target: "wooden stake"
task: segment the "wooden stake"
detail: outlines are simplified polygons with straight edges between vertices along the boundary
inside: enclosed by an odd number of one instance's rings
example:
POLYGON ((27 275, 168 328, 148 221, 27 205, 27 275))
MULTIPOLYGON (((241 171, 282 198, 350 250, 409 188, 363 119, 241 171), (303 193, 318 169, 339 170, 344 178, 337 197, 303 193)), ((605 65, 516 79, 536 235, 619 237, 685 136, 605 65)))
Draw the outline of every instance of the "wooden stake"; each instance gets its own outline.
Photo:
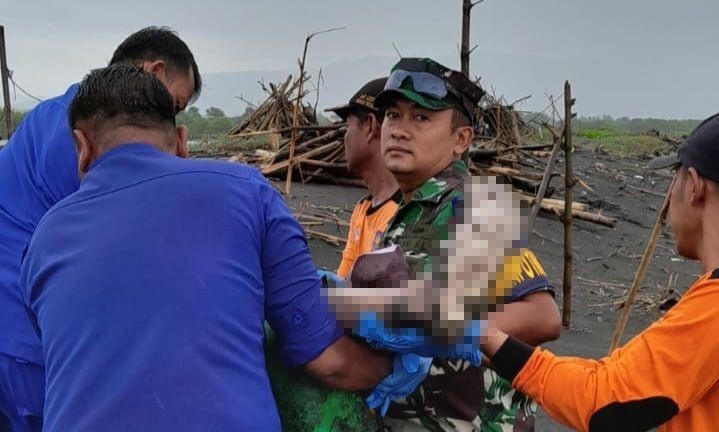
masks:
POLYGON ((302 57, 299 63, 300 71, 298 89, 293 111, 291 136, 289 146, 289 151, 288 168, 285 187, 285 195, 289 195, 291 190, 291 185, 294 159, 295 145, 297 136, 298 116, 301 104, 303 94, 302 92, 305 79, 304 73, 307 51, 310 40, 317 35, 343 29, 345 27, 339 27, 309 34, 306 38, 302 57))
POLYGON ((476 45, 470 49, 469 45, 470 43, 470 31, 471 9, 478 4, 483 2, 485 0, 462 0, 462 14, 461 37, 460 55, 461 71, 466 77, 470 77, 469 59, 471 54, 477 46, 476 45))
MULTIPOLYGON (((461 72, 470 80, 470 70, 469 61, 471 53, 476 49, 477 45, 470 49, 470 32, 471 10, 474 6, 484 1, 485 0, 462 0, 462 13, 460 54, 461 72)), ((462 158, 465 164, 469 165, 470 160, 469 156, 469 152, 468 150, 463 153, 462 158)))
POLYGON ((572 255, 572 188, 574 183, 573 176, 571 155, 572 149, 572 107, 576 101, 571 96, 571 87, 569 81, 565 81, 565 89, 564 93, 565 105, 564 144, 565 166, 565 207, 563 219, 564 227, 564 261, 563 284, 563 299, 562 322, 563 326, 569 327, 571 320, 572 255))
POLYGON ((554 145, 545 169, 543 178, 538 190, 529 218, 527 232, 531 233, 533 228, 534 222, 541 207, 541 204, 552 176, 554 165, 561 147, 562 138, 556 137, 554 141, 554 145))
POLYGON ((4 116, 6 127, 6 138, 9 139, 13 132, 12 113, 10 102, 9 85, 9 73, 7 65, 6 50, 4 31, 4 26, 0 26, 0 79, 2 82, 2 86, 4 110, 3 116, 4 116))
POLYGON ((299 86, 295 103, 293 110, 291 136, 289 146, 289 153, 287 173, 285 188, 285 195, 289 195, 291 190, 291 186, 294 158, 295 147, 297 132, 297 127, 299 107, 301 103, 302 93, 302 89, 304 81, 304 70, 307 50, 311 35, 306 36, 302 58, 299 64, 300 69, 299 82, 299 86))
POLYGON ((668 189, 663 203, 643 255, 632 285, 630 289, 612 338, 609 350, 609 354, 618 347, 629 318, 638 290, 645 276, 650 261, 652 257, 667 214, 670 201, 670 194, 677 177, 674 177, 668 189))

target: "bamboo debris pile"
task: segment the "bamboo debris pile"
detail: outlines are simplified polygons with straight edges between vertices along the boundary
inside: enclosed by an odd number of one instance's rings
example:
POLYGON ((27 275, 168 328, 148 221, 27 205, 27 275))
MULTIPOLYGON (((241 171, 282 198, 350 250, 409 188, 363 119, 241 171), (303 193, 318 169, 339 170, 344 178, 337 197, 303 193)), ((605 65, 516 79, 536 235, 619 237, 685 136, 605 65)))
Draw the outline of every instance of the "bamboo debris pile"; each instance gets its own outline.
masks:
MULTIPOLYGON (((294 102, 300 87, 299 79, 293 81, 290 75, 282 84, 261 85, 269 96, 249 117, 228 132, 226 138, 234 142, 265 136, 269 138, 263 148, 243 150, 231 158, 232 161, 248 163, 257 166, 266 177, 284 178, 290 165, 290 148, 294 102)), ((298 113, 298 117, 292 166, 297 178, 303 183, 310 181, 362 187, 362 181, 352 178, 347 170, 343 140, 347 125, 341 124, 319 125, 314 108, 308 104, 302 103, 298 113)), ((301 97, 305 97, 310 91, 303 91, 301 97)))
MULTIPOLYGON (((503 175, 522 194, 522 199, 531 204, 535 201, 551 155, 552 143, 528 144, 523 137, 528 136, 528 129, 522 118, 512 105, 506 105, 487 94, 481 106, 477 110, 475 116, 475 139, 469 152, 469 166, 471 173, 479 175, 503 175)), ((614 226, 615 220, 600 213, 591 213, 585 204, 571 202, 572 216, 584 220, 610 227, 614 226)), ((564 200, 551 199, 555 192, 555 188, 549 185, 545 190, 539 209, 546 212, 562 217, 565 205, 564 200)), ((543 126, 553 138, 555 144, 562 139, 563 132, 545 122, 543 126)), ((549 174, 548 184, 556 176, 563 175, 552 169, 549 174)), ((587 184, 575 177, 577 183, 586 189, 590 190, 587 184)))
MULTIPOLYGON (((528 203, 534 203, 551 154, 552 143, 527 143, 525 138, 529 129, 513 106, 504 104, 487 95, 475 117, 475 139, 469 152, 469 167, 472 174, 505 176, 528 203)), ((263 86, 269 96, 252 115, 228 132, 227 138, 233 142, 259 136, 270 136, 261 148, 243 150, 229 160, 255 165, 265 176, 285 180, 289 165, 293 100, 299 87, 299 82, 290 76, 282 83, 263 86)), ((310 104, 302 103, 296 130, 296 138, 292 162, 293 178, 305 183, 310 182, 326 183, 349 186, 363 186, 362 180, 353 177, 348 171, 343 142, 346 124, 319 125, 310 104)), ((577 218, 608 226, 614 226, 615 220, 600 213, 593 213, 584 205, 572 202, 572 215, 577 218)), ((542 211, 561 216, 565 200, 551 200, 556 190, 550 185, 544 189, 544 199, 538 208, 542 211)), ((544 127, 556 142, 562 139, 562 133, 546 122, 544 127)), ((564 176, 553 168, 549 173, 549 184, 555 176, 564 176)), ((581 179, 576 179, 580 187, 589 188, 581 179)), ((327 239, 334 244, 337 239, 327 239)))
MULTIPOLYGON (((306 128, 298 132, 293 161, 293 168, 298 177, 303 183, 311 181, 352 186, 362 186, 362 182, 356 178, 352 178, 347 170, 343 139, 346 129, 344 124, 306 128)), ((290 138, 281 141, 276 151, 260 149, 249 152, 243 152, 232 159, 256 165, 263 175, 270 177, 285 178, 290 163, 289 158, 289 150, 290 138)))
MULTIPOLYGON (((300 80, 289 75, 283 83, 278 84, 270 83, 267 87, 263 82, 258 83, 268 95, 267 99, 255 109, 251 115, 227 132, 227 136, 233 138, 247 138, 260 135, 277 134, 284 137, 288 137, 292 126, 293 104, 300 86, 300 80)), ((303 104, 298 113, 298 128, 317 126, 317 120, 314 108, 308 104, 303 104)), ((309 91, 303 91, 301 98, 305 97, 309 91)))
POLYGON ((294 216, 304 229, 307 236, 324 241, 338 247, 346 245, 347 240, 347 235, 349 228, 349 224, 346 216, 339 214, 342 209, 326 206, 321 208, 316 205, 311 204, 301 206, 299 210, 293 214, 294 216), (336 231, 339 235, 332 234, 325 232, 328 228, 333 231, 336 231), (317 230, 320 226, 324 231, 317 230))

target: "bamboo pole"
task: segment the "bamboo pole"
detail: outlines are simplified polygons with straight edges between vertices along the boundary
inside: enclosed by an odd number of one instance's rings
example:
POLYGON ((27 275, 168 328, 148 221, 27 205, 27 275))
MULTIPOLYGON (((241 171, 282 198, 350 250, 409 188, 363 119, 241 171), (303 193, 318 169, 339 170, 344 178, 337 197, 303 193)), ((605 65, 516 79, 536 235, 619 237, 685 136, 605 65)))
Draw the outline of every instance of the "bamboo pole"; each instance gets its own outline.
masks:
MULTIPOLYGON (((297 158, 298 160, 307 159, 324 154, 334 149, 341 144, 337 141, 334 141, 327 144, 321 146, 315 149, 309 151, 303 154, 297 158)), ((261 167, 261 171, 263 175, 267 175, 272 174, 284 168, 291 169, 290 164, 288 159, 284 161, 261 167)))
POLYGON ((312 35, 307 35, 305 42, 302 58, 299 64, 300 69, 299 82, 299 86, 293 111, 291 135, 289 147, 289 153, 287 173, 285 188, 285 195, 289 195, 291 190, 291 186, 294 158, 295 147, 297 132, 299 105, 301 104, 303 81, 304 83, 304 70, 308 45, 312 35))
POLYGON ((564 142, 565 166, 565 208, 563 217, 564 229, 564 261, 563 284, 563 298, 562 321, 563 326, 569 327, 571 322, 571 299, 572 277, 572 188, 574 183, 573 176, 571 152, 572 154, 572 107, 576 101, 571 96, 571 87, 569 81, 565 81, 565 89, 564 93, 565 107, 564 142))
POLYGON ((4 110, 3 116, 4 116, 6 124, 6 138, 9 139, 13 132, 12 113, 10 102, 9 85, 9 73, 7 65, 6 49, 4 31, 4 26, 0 26, 0 79, 2 82, 2 86, 4 110))
POLYGON ((471 0, 462 0, 462 13, 461 36, 460 61, 461 65, 461 71, 465 76, 469 77, 469 61, 470 53, 469 49, 470 29, 470 25, 472 2, 471 0))
POLYGON ((632 285, 628 293, 624 306, 613 335, 609 350, 609 354, 618 347, 629 318, 638 290, 644 278, 655 249, 657 241, 662 230, 669 206, 671 193, 676 177, 674 177, 670 185, 659 213, 643 255, 632 285))
POLYGON ((302 57, 299 63, 300 71, 297 95, 293 109, 292 126, 289 149, 288 167, 285 188, 285 195, 289 195, 291 190, 291 186, 296 138, 297 137, 298 115, 303 94, 302 91, 305 78, 304 73, 307 52, 309 43, 312 38, 317 35, 343 29, 344 27, 339 28, 335 28, 309 34, 306 36, 302 57))
MULTIPOLYGON (((576 209, 572 209, 571 212, 573 218, 589 221, 601 225, 609 227, 614 227, 617 220, 602 215, 576 209)), ((545 202, 544 201, 541 205, 542 210, 553 212, 559 216, 561 220, 563 220, 566 209, 557 207, 545 202)))
MULTIPOLYGON (((276 133, 282 133, 291 132, 293 128, 289 127, 276 129, 275 128, 257 131, 238 133, 234 134, 230 133, 227 137, 234 139, 238 139, 258 136, 276 133)), ((337 130, 345 126, 343 122, 330 125, 310 125, 298 126, 294 129, 298 131, 311 131, 324 132, 337 130)))
POLYGON ((554 139, 554 145, 551 154, 544 172, 544 175, 531 210, 529 218, 527 232, 531 234, 534 223, 539 211, 550 180, 551 180, 553 170, 561 145, 562 140, 558 137, 554 139))
MULTIPOLYGON (((476 49, 477 45, 476 45, 470 49, 470 32, 471 28, 470 24, 471 18, 471 9, 475 6, 485 0, 462 0, 462 18, 461 29, 460 56, 461 72, 470 80, 470 54, 476 49)), ((462 158, 465 164, 469 165, 470 160, 469 155, 469 149, 463 153, 462 158)), ((471 122, 474 119, 470 119, 471 122)))

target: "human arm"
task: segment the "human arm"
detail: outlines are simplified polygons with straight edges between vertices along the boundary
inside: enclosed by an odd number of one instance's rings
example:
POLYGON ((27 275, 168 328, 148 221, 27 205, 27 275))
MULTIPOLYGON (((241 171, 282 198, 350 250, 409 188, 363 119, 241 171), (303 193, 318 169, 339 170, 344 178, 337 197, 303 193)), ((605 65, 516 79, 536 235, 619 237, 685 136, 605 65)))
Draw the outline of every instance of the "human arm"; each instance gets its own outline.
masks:
POLYGON ((325 350, 316 358, 305 365, 306 370, 312 375, 329 387, 349 391, 359 391, 373 388, 386 376, 391 372, 391 356, 371 349, 365 344, 358 341, 349 336, 342 336, 325 350))
POLYGON ((719 303, 719 283, 708 284, 706 280, 698 282, 665 317, 634 338, 624 347, 616 350, 609 356, 598 361, 569 357, 560 357, 539 348, 534 349, 490 325, 481 344, 483 352, 490 357, 500 375, 512 382, 513 386, 539 403, 549 415, 562 423, 579 430, 646 430, 661 424, 694 405, 719 383, 719 370, 715 367, 719 359, 719 345, 705 342, 703 335, 716 334, 719 329, 719 318, 715 308, 706 306, 719 303))
POLYGON ((291 366, 305 366, 308 371, 329 386, 345 390, 370 389, 389 373, 391 359, 344 335, 322 294, 320 279, 312 262, 302 230, 275 191, 268 188, 262 196, 264 203, 264 232, 262 258, 263 277, 265 288, 265 308, 267 320, 278 336, 284 359, 291 366))
POLYGON ((489 314, 488 319, 499 329, 530 345, 535 346, 545 342, 557 339, 560 333, 561 325, 561 319, 558 308, 551 293, 547 291, 539 291, 527 295, 517 301, 499 306, 498 310, 489 314))

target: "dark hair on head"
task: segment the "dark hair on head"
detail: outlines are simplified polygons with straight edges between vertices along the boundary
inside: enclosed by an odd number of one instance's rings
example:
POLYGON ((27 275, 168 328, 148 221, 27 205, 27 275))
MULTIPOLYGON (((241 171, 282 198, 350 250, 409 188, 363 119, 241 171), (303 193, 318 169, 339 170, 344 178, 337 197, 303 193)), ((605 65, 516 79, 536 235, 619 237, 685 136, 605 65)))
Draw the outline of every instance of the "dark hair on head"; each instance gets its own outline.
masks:
POLYGON ((173 100, 165 85, 156 77, 135 66, 119 64, 91 71, 82 81, 68 111, 70 128, 75 129, 79 120, 91 120, 95 122, 95 127, 99 128, 103 122, 114 120, 122 124, 144 127, 165 127, 172 128, 176 125, 173 100))
POLYGON ((465 113, 461 110, 457 108, 452 108, 453 113, 452 111, 451 130, 454 131, 460 127, 469 126, 473 126, 470 120, 465 113))
POLYGON ((366 109, 360 108, 356 108, 350 113, 357 117, 361 125, 364 125, 368 121, 370 114, 373 114, 379 123, 381 124, 384 118, 384 111, 371 111, 366 109))
POLYGON ((202 86, 201 77, 193 55, 189 48, 179 37, 176 32, 166 27, 160 27, 151 26, 142 29, 128 36, 116 49, 110 61, 110 65, 122 63, 138 64, 145 61, 163 60, 171 71, 186 74, 191 68, 194 79, 194 85, 193 94, 189 102, 196 100, 200 94, 202 86))

